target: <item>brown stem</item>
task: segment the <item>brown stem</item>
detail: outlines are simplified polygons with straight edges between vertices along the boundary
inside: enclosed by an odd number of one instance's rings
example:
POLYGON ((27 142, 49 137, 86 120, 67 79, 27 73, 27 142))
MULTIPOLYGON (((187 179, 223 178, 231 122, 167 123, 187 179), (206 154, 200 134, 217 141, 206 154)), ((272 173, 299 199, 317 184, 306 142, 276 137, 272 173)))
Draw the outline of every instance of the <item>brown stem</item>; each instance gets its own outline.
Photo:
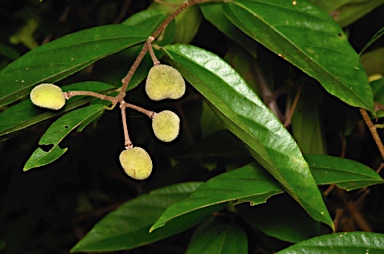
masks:
POLYGON ((290 126, 292 118, 295 111, 297 107, 301 93, 302 89, 302 85, 300 85, 298 89, 297 93, 290 109, 289 113, 286 118, 284 123, 284 127, 290 126))
POLYGON ((90 96, 95 97, 100 99, 109 101, 113 104, 115 104, 117 103, 117 99, 115 97, 109 96, 102 94, 90 91, 70 91, 66 92, 63 92, 64 97, 68 100, 69 99, 75 96, 90 96))
POLYGON ((122 118, 123 130, 124 134, 124 138, 125 142, 124 141, 125 149, 129 149, 133 147, 133 145, 129 137, 128 129, 127 125, 126 116, 126 110, 125 112, 126 107, 124 107, 124 103, 123 101, 120 105, 121 112, 122 118))
POLYGON ((148 110, 133 104, 127 103, 123 101, 124 102, 122 102, 120 107, 129 108, 133 109, 139 112, 143 113, 149 117, 151 120, 155 114, 155 112, 148 110))
POLYGON ((157 58, 153 50, 152 45, 153 40, 154 42, 154 37, 150 36, 146 42, 150 55, 154 65, 159 65, 160 63, 160 62, 157 58))
MULTIPOLYGON (((120 92, 116 97, 119 102, 121 102, 125 96, 125 93, 127 89, 129 83, 138 67, 148 50, 148 45, 149 44, 145 43, 141 51, 135 60, 133 64, 130 69, 126 75, 122 80, 122 86, 120 92)), ((153 40, 157 38, 161 32, 165 30, 165 28, 169 25, 172 20, 184 10, 189 7, 196 4, 204 2, 208 2, 211 0, 190 0, 182 4, 169 16, 161 23, 151 35, 149 38, 153 37, 153 40)))
POLYGON ((373 124, 366 110, 359 108, 360 112, 367 126, 370 131, 373 138, 378 148, 383 159, 384 159, 384 147, 382 142, 379 136, 377 131, 377 127, 373 124))

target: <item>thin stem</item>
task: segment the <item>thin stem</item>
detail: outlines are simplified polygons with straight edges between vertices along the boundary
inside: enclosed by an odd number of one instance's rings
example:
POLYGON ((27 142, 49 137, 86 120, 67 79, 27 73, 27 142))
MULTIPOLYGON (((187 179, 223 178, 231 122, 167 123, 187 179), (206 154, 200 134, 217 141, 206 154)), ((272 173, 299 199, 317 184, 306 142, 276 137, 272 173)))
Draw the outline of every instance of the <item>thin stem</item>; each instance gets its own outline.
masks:
POLYGON ((155 112, 145 109, 139 106, 133 104, 127 103, 123 101, 124 102, 122 102, 120 107, 123 108, 130 108, 142 113, 146 115, 151 119, 152 119, 155 114, 155 112))
POLYGON ((154 37, 150 36, 146 42, 150 55, 154 65, 159 65, 160 63, 160 62, 157 58, 153 50, 152 45, 153 40, 154 42, 154 37))
POLYGON ((75 96, 90 96, 95 97, 100 99, 109 101, 113 104, 115 104, 117 103, 117 99, 115 97, 109 96, 102 94, 90 91, 70 91, 66 92, 63 92, 64 97, 68 100, 69 99, 75 96))
POLYGON ((284 127, 290 126, 292 118, 295 111, 297 107, 301 93, 302 89, 302 85, 300 85, 298 89, 297 93, 293 102, 289 113, 285 120, 284 125, 284 127))
POLYGON ((383 159, 384 159, 384 147, 382 142, 379 136, 377 131, 377 127, 373 124, 366 110, 362 109, 359 109, 362 116, 367 126, 370 131, 373 138, 378 148, 383 159))
MULTIPOLYGON (((122 80, 122 84, 120 92, 116 97, 119 102, 121 102, 125 96, 125 92, 127 89, 128 85, 134 74, 148 50, 148 45, 146 42, 143 46, 143 47, 130 69, 126 75, 122 80)), ((150 37, 153 37, 153 40, 157 38, 160 34, 169 25, 172 20, 184 10, 189 7, 196 4, 204 2, 208 2, 211 0, 190 0, 180 5, 178 9, 177 9, 160 24, 150 37)))
POLYGON ((133 147, 133 145, 129 137, 128 129, 127 125, 126 116, 126 110, 125 112, 126 107, 124 107, 124 101, 120 106, 122 118, 123 128, 125 143, 124 141, 125 149, 129 149, 133 147))

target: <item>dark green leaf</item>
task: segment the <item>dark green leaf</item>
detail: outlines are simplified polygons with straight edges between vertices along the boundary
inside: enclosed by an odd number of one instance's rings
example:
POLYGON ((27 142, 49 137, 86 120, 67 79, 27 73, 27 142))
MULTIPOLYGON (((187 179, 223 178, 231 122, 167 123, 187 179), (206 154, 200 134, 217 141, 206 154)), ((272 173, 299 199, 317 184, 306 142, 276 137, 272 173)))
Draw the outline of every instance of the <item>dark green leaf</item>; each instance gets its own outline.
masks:
POLYGON ((384 253, 384 234, 381 234, 369 232, 344 232, 342 233, 336 233, 328 235, 319 236, 296 244, 276 253, 277 254, 321 253, 322 254, 359 254, 364 253, 369 254, 380 253, 384 253))
POLYGON ((369 51, 365 53, 361 56, 361 61, 368 75, 380 74, 384 74, 384 47, 380 47, 369 51))
MULTIPOLYGON (((0 113, 0 136, 6 135, 31 126, 51 118, 55 117, 87 103, 96 98, 90 97, 83 97, 77 96, 70 99, 62 110, 58 111, 47 110, 36 107, 29 99, 27 99, 11 107, 0 113)), ((103 83, 90 81, 91 82, 81 82, 61 87, 63 91, 75 90, 92 91, 102 93, 108 93, 114 90, 114 87, 103 83)))
POLYGON ((322 127, 319 110, 319 94, 321 94, 318 89, 314 88, 310 88, 303 86, 300 97, 299 101, 293 115, 291 129, 292 127, 292 133, 301 150, 305 154, 326 154, 326 146, 324 137, 322 127))
POLYGON ((119 24, 121 25, 110 25, 92 28, 77 32, 63 37, 32 50, 16 60, 0 71, 0 106, 6 105, 21 98, 28 93, 34 85, 44 82, 55 82, 64 78, 84 68, 94 62, 102 58, 119 51, 145 41, 149 34, 145 27, 138 28, 119 24))
POLYGON ((215 26, 223 33, 229 38, 235 41, 250 53, 255 58, 257 54, 257 43, 254 41, 247 35, 235 26, 232 23, 224 14, 222 7, 222 3, 206 3, 206 4, 199 5, 205 18, 215 26))
POLYGON ((161 216, 151 228, 151 231, 163 226, 168 222, 180 216, 202 208, 230 201, 238 201, 236 203, 249 202, 253 205, 255 205, 266 202, 268 198, 283 191, 279 184, 274 180, 268 172, 260 168, 256 163, 252 163, 236 170, 233 170, 215 177, 204 183, 194 191, 190 197, 180 201, 170 206, 161 216))
POLYGON ((213 207, 205 209, 199 212, 189 214, 180 218, 180 219, 153 233, 149 233, 149 228, 164 211, 170 205, 189 196, 201 183, 193 182, 164 187, 140 196, 127 202, 106 216, 92 228, 88 234, 72 248, 71 252, 86 251, 84 252, 125 250, 148 244, 181 232, 198 223, 207 217, 213 212, 221 208, 219 207, 213 207))
MULTIPOLYGON (((241 168, 224 173, 212 178, 197 188, 189 198, 180 201, 170 206, 162 215, 151 228, 152 231, 164 225, 168 222, 184 214, 206 207, 230 201, 236 201, 236 204, 248 202, 252 205, 265 203, 268 198, 274 195, 284 192, 284 190, 279 184, 270 174, 255 163, 251 163, 241 168)), ((363 187, 376 184, 384 183, 384 180, 375 172, 371 169, 357 162, 335 157, 320 155, 308 155, 306 157, 310 163, 314 178, 317 185, 330 184, 335 184, 347 190, 354 190, 357 186, 363 187), (344 164, 344 170, 341 169, 344 164)))
POLYGON ((373 96, 365 72, 355 51, 349 43, 347 38, 343 31, 332 19, 329 15, 316 7, 304 1, 266 1, 236 0, 224 5, 225 13, 233 23, 254 39, 320 82, 323 87, 330 93, 350 105, 367 109, 374 113, 373 96))
POLYGON ((209 102, 214 110, 224 123, 228 129, 241 139, 249 148, 252 155, 261 164, 279 181, 293 198, 300 203, 312 217, 329 225, 333 224, 309 168, 293 138, 276 117, 247 85, 241 77, 225 62, 217 56, 211 53, 193 46, 176 45, 164 47, 170 58, 171 62, 181 73, 209 102))
POLYGON ((226 253, 230 254, 237 253, 239 254, 244 253, 244 254, 248 253, 248 246, 247 237, 244 231, 240 227, 235 224, 220 223, 214 220, 209 220, 199 226, 194 233, 187 249, 186 254, 221 254, 226 253))
POLYGON ((311 168, 311 170, 316 182, 318 185, 331 184, 335 184, 340 188, 348 190, 352 190, 376 184, 383 184, 384 180, 372 169, 356 161, 351 160, 343 158, 336 157, 324 155, 305 155, 305 158, 311 168))
POLYGON ((67 149, 63 149, 59 147, 59 143, 71 132, 80 125, 85 122, 89 123, 88 119, 90 118, 93 119, 101 114, 105 109, 104 105, 98 104, 75 110, 68 113, 61 117, 52 124, 46 131, 39 141, 39 145, 44 146, 53 146, 47 152, 40 148, 36 149, 26 163, 23 170, 26 171, 30 169, 46 165, 56 160, 60 157, 65 153, 67 149))

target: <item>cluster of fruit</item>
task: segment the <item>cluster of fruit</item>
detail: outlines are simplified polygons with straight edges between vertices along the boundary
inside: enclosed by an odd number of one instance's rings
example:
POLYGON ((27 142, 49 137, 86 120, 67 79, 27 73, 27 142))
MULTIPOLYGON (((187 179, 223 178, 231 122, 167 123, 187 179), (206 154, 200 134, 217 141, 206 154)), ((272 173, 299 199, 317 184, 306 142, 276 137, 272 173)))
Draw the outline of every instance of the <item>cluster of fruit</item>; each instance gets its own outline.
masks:
MULTIPOLYGON (((170 66, 162 64, 155 64, 150 70, 148 74, 145 86, 146 93, 151 100, 157 101, 165 99, 179 99, 184 95, 186 88, 184 79, 176 69, 170 66)), ((119 160, 126 174, 135 179, 140 180, 148 178, 152 171, 153 166, 151 158, 147 152, 143 148, 130 145, 125 150, 120 153, 119 160)), ((158 139, 164 142, 170 142, 176 139, 179 134, 180 128, 180 119, 177 114, 169 110, 165 110, 158 113, 151 114, 153 132, 158 139)), ((32 89, 30 96, 31 101, 37 106, 54 110, 59 110, 64 106, 67 99, 61 88, 53 84, 40 84, 32 89)))

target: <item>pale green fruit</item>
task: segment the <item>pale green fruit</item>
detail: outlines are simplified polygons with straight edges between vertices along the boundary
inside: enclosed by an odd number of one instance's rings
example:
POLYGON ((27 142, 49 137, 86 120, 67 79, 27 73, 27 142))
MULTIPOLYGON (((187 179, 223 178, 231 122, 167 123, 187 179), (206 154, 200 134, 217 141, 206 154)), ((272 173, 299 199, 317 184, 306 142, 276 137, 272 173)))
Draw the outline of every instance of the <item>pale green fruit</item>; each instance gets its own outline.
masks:
POLYGON ((165 110, 155 114, 152 119, 152 126, 155 136, 160 140, 164 142, 170 142, 176 139, 176 138, 179 134, 180 128, 180 119, 177 114, 173 112, 168 110, 165 110))
POLYGON ((44 83, 34 87, 30 93, 30 98, 33 104, 40 107, 54 110, 58 110, 60 109, 65 105, 66 101, 62 91, 61 88, 53 84, 44 83))
POLYGON ((135 179, 139 180, 143 180, 149 177, 152 171, 153 166, 152 161, 149 155, 143 148, 139 147, 135 147, 128 149, 121 152, 119 158, 122 167, 127 175, 135 179))
POLYGON ((145 89, 147 94, 149 98, 155 101, 166 99, 178 99, 182 97, 185 93, 186 87, 185 82, 179 71, 172 67, 167 65, 161 64, 152 67, 149 72, 146 81, 145 89))

